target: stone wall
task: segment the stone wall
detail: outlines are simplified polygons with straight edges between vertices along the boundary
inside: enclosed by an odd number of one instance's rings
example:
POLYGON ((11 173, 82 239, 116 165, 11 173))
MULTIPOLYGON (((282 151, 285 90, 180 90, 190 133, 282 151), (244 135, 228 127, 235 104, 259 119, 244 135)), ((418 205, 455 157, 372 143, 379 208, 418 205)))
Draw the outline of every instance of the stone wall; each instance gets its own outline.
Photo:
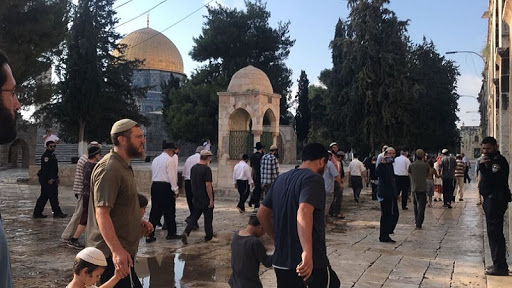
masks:
POLYGON ((27 168, 35 163, 36 137, 37 125, 27 123, 22 120, 18 120, 18 130, 16 139, 10 143, 2 145, 0 145, 0 167, 11 168, 20 167, 27 168))

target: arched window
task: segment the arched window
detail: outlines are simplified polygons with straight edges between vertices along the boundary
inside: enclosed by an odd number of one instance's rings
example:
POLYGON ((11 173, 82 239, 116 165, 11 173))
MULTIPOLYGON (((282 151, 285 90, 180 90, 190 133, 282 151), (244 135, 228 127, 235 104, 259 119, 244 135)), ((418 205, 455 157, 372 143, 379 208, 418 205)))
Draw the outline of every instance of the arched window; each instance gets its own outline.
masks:
POLYGON ((474 142, 478 143, 479 141, 479 137, 477 136, 474 137, 474 142))

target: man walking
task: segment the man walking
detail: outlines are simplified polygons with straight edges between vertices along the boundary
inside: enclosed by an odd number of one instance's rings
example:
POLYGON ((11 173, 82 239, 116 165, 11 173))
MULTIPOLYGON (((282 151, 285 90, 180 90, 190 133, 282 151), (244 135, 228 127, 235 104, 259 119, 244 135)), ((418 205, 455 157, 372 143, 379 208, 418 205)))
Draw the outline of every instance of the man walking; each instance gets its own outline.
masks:
POLYGON ((363 182, 366 182, 366 170, 364 165, 359 159, 359 154, 354 152, 353 157, 354 159, 350 163, 348 168, 350 175, 350 183, 353 190, 354 198, 355 202, 359 203, 360 194, 363 187, 363 182))
POLYGON ((261 159, 261 177, 262 193, 264 196, 270 188, 272 184, 276 179, 279 174, 279 167, 278 160, 275 155, 278 151, 277 145, 272 145, 268 154, 265 154, 261 159))
MULTIPOLYGON (((0 136, 0 144, 5 144, 14 140, 17 135, 17 127, 16 120, 17 114, 20 109, 16 87, 16 83, 10 67, 8 63, 8 59, 4 52, 0 49, 0 83, 1 87, 0 108, 0 127, 1 131, 0 136)), ((0 287, 13 288, 9 251, 1 217, 0 214, 0 287)))
POLYGON ((424 216, 427 198, 426 199, 427 183, 427 176, 430 170, 430 166, 424 161, 425 153, 422 149, 417 149, 415 155, 416 153, 416 160, 410 165, 408 170, 411 181, 411 189, 413 197, 414 210, 416 229, 421 229, 424 221, 424 216))
POLYGON ((464 192, 465 174, 465 165, 462 159, 462 155, 457 155, 456 157, 455 176, 455 185, 453 199, 455 201, 457 194, 459 198, 459 201, 463 201, 464 192))
POLYGON ((184 245, 188 243, 188 237, 201 215, 203 215, 204 221, 205 238, 204 239, 205 243, 213 239, 213 227, 212 227, 214 203, 213 187, 212 183, 213 181, 211 168, 208 166, 213 155, 209 150, 203 150, 200 154, 200 162, 192 167, 191 172, 191 185, 193 194, 194 210, 192 216, 186 220, 187 224, 185 230, 181 235, 181 239, 184 245))
POLYGON ((234 166, 233 177, 233 183, 235 187, 239 191, 240 199, 237 205, 237 210, 241 213, 245 212, 245 202, 249 195, 250 187, 254 187, 254 183, 251 174, 250 168, 247 163, 249 158, 247 154, 243 154, 241 161, 234 166))
POLYGON ((399 196, 401 193, 401 202, 402 210, 408 210, 407 205, 410 192, 410 181, 408 171, 409 166, 411 163, 408 157, 408 148, 401 148, 401 155, 395 159, 393 165, 396 182, 397 187, 399 196))
POLYGON ((506 258, 506 244, 503 232, 504 215, 508 207, 508 202, 511 202, 512 198, 508 184, 509 172, 509 165, 506 159, 499 153, 496 139, 492 137, 486 137, 481 141, 481 146, 483 154, 479 163, 479 171, 480 175, 479 190, 484 199, 483 208, 485 213, 487 228, 488 240, 491 252, 491 257, 493 261, 493 265, 486 268, 485 275, 508 276, 508 266, 506 258))
MULTIPOLYGON (((88 162, 89 157, 88 153, 81 155, 78 161, 75 169, 75 173, 72 191, 77 199, 77 203, 73 214, 67 226, 61 235, 61 241, 69 241, 74 234, 78 227, 83 210, 83 199, 82 195, 83 187, 83 180, 84 176, 83 171, 85 163, 88 162)), ((88 146, 88 150, 92 147, 98 147, 100 150, 102 146, 96 141, 91 141, 88 146)))
MULTIPOLYGON (((163 215, 165 223, 167 224, 167 240, 176 239, 180 239, 176 232, 176 199, 178 196, 179 191, 177 183, 177 169, 176 164, 172 158, 175 154, 177 148, 174 143, 165 143, 163 146, 163 152, 153 160, 151 168, 152 172, 151 199, 152 207, 150 213, 150 221, 154 228, 155 227, 163 215)), ((146 242, 149 243, 156 240, 154 231, 146 237, 146 242)))
MULTIPOLYGON (((185 180, 185 192, 190 215, 185 219, 190 219, 193 213, 194 208, 193 199, 193 195, 191 186, 190 175, 191 168, 195 165, 200 162, 200 152, 205 149, 203 146, 198 146, 195 151, 195 153, 187 158, 183 168, 183 176, 185 180)), ((193 224, 194 231, 200 227, 197 222, 193 224)))
POLYGON ((455 158, 449 154, 447 148, 442 150, 443 157, 440 164, 443 192, 443 197, 444 207, 452 209, 451 203, 453 199, 455 171, 456 163, 455 158))
POLYGON ((264 154, 264 147, 261 142, 257 142, 255 146, 256 152, 251 155, 250 160, 250 165, 252 168, 252 176, 254 183, 254 187, 252 195, 249 202, 249 206, 254 205, 255 209, 259 208, 260 204, 262 191, 261 190, 261 159, 264 154))
POLYGON ((47 216, 43 214, 44 208, 49 199, 54 218, 63 218, 67 217, 67 214, 63 213, 59 205, 58 196, 58 185, 59 181, 58 170, 58 162, 54 153, 56 146, 55 142, 49 140, 46 144, 46 149, 41 158, 41 168, 38 174, 41 187, 41 193, 36 203, 33 214, 33 218, 46 218, 47 216))
MULTIPOLYGON (((338 218, 343 219, 344 217, 341 212, 341 193, 342 181, 332 161, 327 161, 324 173, 323 174, 324 185, 326 192, 326 205, 329 205, 330 204, 329 208, 326 207, 327 215, 338 218), (331 198, 332 202, 328 200, 331 198)), ((329 150, 329 158, 331 154, 329 150)))
POLYGON ((388 242, 393 243, 397 242, 388 236, 393 233, 399 218, 399 212, 397 204, 398 191, 397 190, 393 167, 394 158, 396 154, 395 149, 391 147, 388 147, 385 152, 380 164, 376 168, 376 172, 379 179, 378 190, 378 200, 380 203, 381 208, 380 231, 379 242, 388 242))
POLYGON ((132 167, 128 164, 131 159, 144 159, 145 155, 144 147, 145 139, 139 124, 130 119, 122 119, 113 124, 111 131, 111 137, 114 148, 98 162, 91 178, 91 185, 92 191, 89 205, 88 224, 86 228, 87 242, 87 247, 95 247, 102 251, 107 258, 107 266, 100 279, 103 284, 111 278, 116 270, 122 278, 115 287, 120 288, 131 287, 142 288, 134 268, 134 258, 137 252, 141 235, 148 236, 153 230, 152 224, 145 220, 141 220, 139 199, 132 167))
POLYGON ((277 279, 277 288, 292 287, 306 287, 306 283, 311 287, 326 287, 330 278, 330 287, 340 287, 339 280, 330 266, 326 252, 325 233, 325 193, 322 175, 329 157, 324 146, 318 143, 312 143, 305 146, 302 155, 302 163, 299 168, 288 171, 278 178, 265 197, 258 211, 257 216, 265 232, 274 240, 275 250, 272 262, 277 279))
POLYGON ((463 164, 464 162, 464 183, 471 183, 471 179, 469 175, 469 171, 471 167, 471 163, 465 155, 464 153, 461 153, 462 159, 463 164))

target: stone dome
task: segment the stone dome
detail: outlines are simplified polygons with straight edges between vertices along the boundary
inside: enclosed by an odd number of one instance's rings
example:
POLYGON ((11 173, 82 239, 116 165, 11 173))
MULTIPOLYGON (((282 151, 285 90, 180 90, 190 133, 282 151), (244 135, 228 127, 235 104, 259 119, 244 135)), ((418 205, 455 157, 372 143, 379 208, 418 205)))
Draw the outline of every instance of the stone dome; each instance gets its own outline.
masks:
POLYGON ((266 74, 261 70, 251 65, 241 69, 235 73, 232 77, 230 82, 228 86, 228 92, 237 92, 239 93, 255 91, 265 93, 274 94, 273 89, 270 81, 266 74))
POLYGON ((140 60, 144 60, 144 64, 139 69, 146 69, 159 70, 184 74, 184 70, 183 61, 180 53, 177 48, 171 40, 161 33, 151 28, 144 28, 135 31, 129 34, 119 42, 122 44, 126 44, 127 46, 125 53, 126 58, 130 60, 138 59, 140 60))

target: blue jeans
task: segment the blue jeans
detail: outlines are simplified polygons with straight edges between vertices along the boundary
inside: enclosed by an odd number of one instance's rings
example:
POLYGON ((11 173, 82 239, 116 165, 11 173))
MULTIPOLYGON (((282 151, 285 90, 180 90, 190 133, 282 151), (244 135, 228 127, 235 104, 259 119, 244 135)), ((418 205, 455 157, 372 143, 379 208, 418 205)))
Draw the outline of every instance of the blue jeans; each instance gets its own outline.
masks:
POLYGON ((11 267, 8 247, 5 233, 1 219, 0 220, 0 287, 13 288, 12 280, 11 267))

